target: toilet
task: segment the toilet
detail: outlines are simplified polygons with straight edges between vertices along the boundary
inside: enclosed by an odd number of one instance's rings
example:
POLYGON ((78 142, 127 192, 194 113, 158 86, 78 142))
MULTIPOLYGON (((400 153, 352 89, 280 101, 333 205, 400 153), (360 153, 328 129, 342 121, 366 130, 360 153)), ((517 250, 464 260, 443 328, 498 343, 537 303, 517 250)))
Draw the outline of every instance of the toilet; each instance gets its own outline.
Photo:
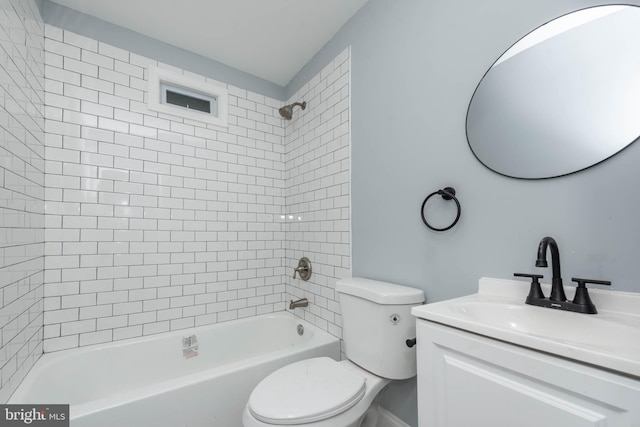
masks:
POLYGON ((424 292, 418 289, 362 278, 350 278, 337 281, 336 288, 341 303, 344 352, 348 359, 339 362, 327 357, 314 358, 292 363, 270 374, 255 387, 243 411, 243 427, 295 426, 316 427, 374 427, 377 421, 377 397, 382 389, 393 380, 407 379, 416 375, 416 347, 409 347, 405 341, 415 338, 415 321, 410 314, 411 307, 424 303, 424 292))

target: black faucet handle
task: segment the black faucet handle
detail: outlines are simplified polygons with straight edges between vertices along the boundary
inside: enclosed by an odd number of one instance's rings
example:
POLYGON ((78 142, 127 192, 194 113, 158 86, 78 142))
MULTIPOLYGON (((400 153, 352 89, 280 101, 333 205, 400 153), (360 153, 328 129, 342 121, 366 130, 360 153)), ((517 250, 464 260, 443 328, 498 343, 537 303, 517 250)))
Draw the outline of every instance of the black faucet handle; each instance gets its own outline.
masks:
POLYGON ((514 273, 514 277, 526 277, 531 279, 531 286, 529 294, 527 298, 527 304, 533 299, 544 299, 545 297, 541 289, 540 285, 539 280, 543 278, 543 275, 534 274, 518 273, 514 273))
POLYGON ((578 284, 578 288, 586 288, 585 284, 589 283, 591 284, 606 285, 611 286, 611 281, 607 281, 591 279, 571 278, 573 279, 570 279, 578 284))
POLYGON ((532 279, 532 281, 537 282, 538 280, 543 278, 543 275, 534 274, 518 273, 514 273, 514 276, 517 277, 527 277, 532 279))
POLYGON ((591 279, 572 278, 572 282, 573 281, 577 283, 577 287, 574 298, 573 303, 581 308, 579 311, 584 313, 591 314, 596 314, 597 312, 596 308, 589 296, 586 286, 587 283, 602 285, 611 285, 610 281, 595 280, 591 279))

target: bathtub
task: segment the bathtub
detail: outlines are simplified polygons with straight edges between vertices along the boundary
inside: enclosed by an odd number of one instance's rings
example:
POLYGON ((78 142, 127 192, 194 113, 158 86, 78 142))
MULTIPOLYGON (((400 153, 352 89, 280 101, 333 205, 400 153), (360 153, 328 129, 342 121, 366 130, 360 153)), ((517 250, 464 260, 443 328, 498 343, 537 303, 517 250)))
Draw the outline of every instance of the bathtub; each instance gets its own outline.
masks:
POLYGON ((268 374, 289 363, 311 357, 328 356, 338 360, 340 356, 338 339, 287 312, 280 312, 235 321, 128 340, 45 354, 38 361, 12 396, 9 403, 50 404, 59 403, 70 404, 71 427, 240 427, 242 410, 253 388, 268 374), (304 328, 303 335, 298 334, 298 324, 304 328))

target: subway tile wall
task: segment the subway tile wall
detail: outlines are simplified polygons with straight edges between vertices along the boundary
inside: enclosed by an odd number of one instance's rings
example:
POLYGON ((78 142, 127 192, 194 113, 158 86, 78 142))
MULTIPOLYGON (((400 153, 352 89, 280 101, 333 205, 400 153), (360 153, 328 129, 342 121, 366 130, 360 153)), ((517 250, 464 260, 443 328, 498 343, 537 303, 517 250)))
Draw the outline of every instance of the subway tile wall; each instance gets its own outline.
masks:
POLYGON ((146 103, 147 90, 146 69, 149 63, 202 79, 198 76, 47 24, 45 28, 46 150, 46 214, 44 348, 46 352, 118 340, 236 319, 285 309, 284 248, 285 175, 284 124, 277 111, 282 102, 229 85, 229 127, 223 128, 148 110, 146 103))
POLYGON ((290 100, 304 99, 309 104, 304 112, 296 107, 293 121, 282 121, 277 110, 284 103, 229 85, 229 127, 223 128, 148 110, 146 66, 152 64, 201 79, 205 78, 49 25, 45 25, 46 175, 46 209, 44 317, 44 352, 48 352, 231 320, 286 309, 285 300, 307 296, 312 305, 295 313, 339 337, 341 320, 334 290, 336 279, 350 275, 349 178, 349 49, 340 54, 290 100), (300 256, 310 257, 315 271, 309 283, 291 279, 292 270, 300 256))
POLYGON ((350 48, 347 48, 297 92, 288 102, 307 101, 307 108, 303 111, 296 106, 293 120, 285 128, 285 185, 287 220, 285 227, 286 252, 286 272, 291 273, 301 257, 305 256, 311 260, 313 273, 308 282, 292 278, 292 274, 286 274, 288 299, 308 298, 310 302, 309 308, 295 308, 296 314, 338 337, 342 337, 340 308, 335 289, 336 280, 351 276, 350 252, 350 48))
POLYGON ((44 116, 44 55, 43 40, 44 26, 34 0, 0 0, 0 345, 0 402, 5 402, 43 352, 43 296, 45 219, 44 210, 45 177, 44 116))

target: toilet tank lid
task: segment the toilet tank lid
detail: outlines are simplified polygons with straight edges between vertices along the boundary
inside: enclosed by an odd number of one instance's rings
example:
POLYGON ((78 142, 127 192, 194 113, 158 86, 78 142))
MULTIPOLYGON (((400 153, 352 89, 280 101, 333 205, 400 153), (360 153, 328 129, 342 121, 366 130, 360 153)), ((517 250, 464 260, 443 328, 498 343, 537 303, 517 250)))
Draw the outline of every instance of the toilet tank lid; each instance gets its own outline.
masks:
POLYGON ((347 294, 362 298, 383 305, 410 304, 421 304, 424 300, 424 292, 420 289, 379 281, 364 278, 352 277, 353 278, 341 279, 336 282, 336 291, 339 293, 347 294))

